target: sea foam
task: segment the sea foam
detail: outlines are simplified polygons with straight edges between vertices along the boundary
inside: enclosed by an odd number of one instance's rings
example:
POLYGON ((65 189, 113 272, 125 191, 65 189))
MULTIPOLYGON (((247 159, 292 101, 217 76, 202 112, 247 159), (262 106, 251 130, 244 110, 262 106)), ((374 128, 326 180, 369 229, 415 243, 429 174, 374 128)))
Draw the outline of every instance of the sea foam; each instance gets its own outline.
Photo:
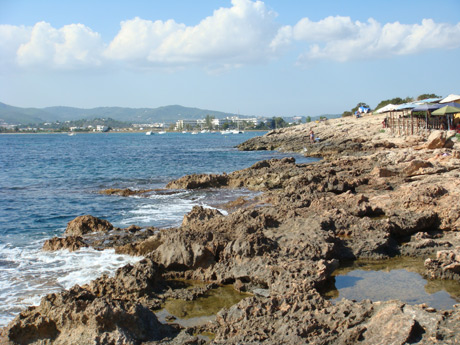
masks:
POLYGON ((127 264, 139 261, 142 257, 115 254, 114 250, 99 251, 87 248, 72 252, 65 250, 51 252, 41 251, 42 241, 38 241, 26 247, 20 248, 5 244, 0 244, 0 327, 4 326, 15 317, 17 313, 29 306, 38 305, 42 297, 49 293, 58 292, 70 288, 76 284, 83 285, 104 274, 113 275, 116 269, 127 264))

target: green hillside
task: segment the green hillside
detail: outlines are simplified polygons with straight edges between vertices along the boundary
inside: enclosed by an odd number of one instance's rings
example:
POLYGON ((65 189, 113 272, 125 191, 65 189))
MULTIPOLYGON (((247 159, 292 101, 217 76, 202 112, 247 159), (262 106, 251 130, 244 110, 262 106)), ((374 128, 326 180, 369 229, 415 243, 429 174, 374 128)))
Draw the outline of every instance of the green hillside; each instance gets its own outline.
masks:
POLYGON ((222 118, 235 115, 233 114, 210 110, 173 105, 156 108, 135 108, 113 107, 102 107, 87 109, 58 106, 43 108, 22 108, 0 103, 0 122, 5 122, 11 124, 31 124, 45 122, 79 120, 79 119, 110 118, 120 121, 135 123, 145 123, 162 122, 169 123, 174 122, 180 119, 199 119, 204 118, 208 115, 218 118, 222 118))

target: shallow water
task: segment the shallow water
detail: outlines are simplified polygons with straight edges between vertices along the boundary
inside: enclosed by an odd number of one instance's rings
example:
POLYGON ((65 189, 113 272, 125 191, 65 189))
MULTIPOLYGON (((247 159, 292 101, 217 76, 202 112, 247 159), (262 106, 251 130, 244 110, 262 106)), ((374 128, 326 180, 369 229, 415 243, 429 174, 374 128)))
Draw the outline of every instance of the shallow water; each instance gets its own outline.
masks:
POLYGON ((215 319, 217 313, 223 308, 228 308, 245 298, 252 296, 251 294, 245 293, 241 293, 234 289, 232 285, 225 285, 208 291, 204 296, 199 297, 193 301, 173 300, 173 299, 166 301, 164 308, 156 313, 157 317, 161 322, 165 323, 167 317, 173 316, 176 318, 172 321, 184 327, 190 327, 204 324, 215 319))
POLYGON ((424 303, 436 309, 451 309, 454 304, 460 303, 460 283, 447 280, 427 280, 421 275, 424 270, 423 259, 404 257, 400 257, 387 260, 367 261, 360 260, 344 265, 334 272, 335 286, 324 294, 335 302, 343 298, 360 301, 366 299, 374 301, 385 301, 397 299, 412 305, 424 303))

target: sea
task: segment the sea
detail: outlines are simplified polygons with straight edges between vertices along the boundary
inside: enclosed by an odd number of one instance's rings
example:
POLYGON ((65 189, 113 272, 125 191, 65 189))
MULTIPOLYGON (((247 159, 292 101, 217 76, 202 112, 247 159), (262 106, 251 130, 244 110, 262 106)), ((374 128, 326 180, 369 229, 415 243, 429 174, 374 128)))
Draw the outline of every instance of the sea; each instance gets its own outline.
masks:
POLYGON ((41 250, 45 240, 57 235, 62 237, 68 222, 78 216, 88 214, 108 220, 115 226, 124 228, 134 224, 144 227, 168 228, 180 225, 184 215, 196 205, 218 208, 218 205, 241 196, 251 197, 254 193, 247 190, 205 190, 191 191, 181 190, 176 193, 164 192, 165 185, 171 180, 192 173, 227 173, 248 167, 260 160, 294 156, 299 163, 310 162, 306 157, 270 151, 237 151, 236 145, 263 133, 257 132, 223 135, 219 133, 176 133, 156 134, 148 136, 143 133, 83 133, 71 136, 64 134, 36 134, 0 135, 0 327, 4 327, 22 310, 30 306, 39 304, 42 296, 70 288, 76 284, 84 284, 104 274, 112 275, 121 266, 138 261, 140 257, 115 254, 113 250, 98 251, 91 249, 84 249, 73 252, 62 250, 54 252, 45 252, 41 250), (135 190, 155 189, 149 195, 126 197, 98 194, 101 190, 109 188, 129 188, 135 190))

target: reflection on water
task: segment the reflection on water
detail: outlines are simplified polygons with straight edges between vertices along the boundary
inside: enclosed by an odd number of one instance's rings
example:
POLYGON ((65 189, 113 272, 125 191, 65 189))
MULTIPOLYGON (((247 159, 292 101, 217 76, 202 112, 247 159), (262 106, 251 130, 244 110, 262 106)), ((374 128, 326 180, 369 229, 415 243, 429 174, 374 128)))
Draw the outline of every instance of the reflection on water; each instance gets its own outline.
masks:
POLYGON ((228 308, 237 303, 243 299, 253 295, 246 293, 241 293, 237 291, 230 285, 225 285, 209 291, 203 296, 191 301, 177 300, 175 299, 166 301, 164 308, 156 313, 156 315, 161 322, 165 322, 169 317, 174 316, 173 322, 185 327, 190 327, 204 324, 215 319, 215 315, 223 308, 228 308))
POLYGON ((325 296, 335 301, 345 298, 359 301, 366 299, 374 301, 384 301, 397 299, 410 304, 420 304, 425 303, 430 306, 439 309, 451 309, 453 305, 460 302, 460 283, 449 280, 427 280, 422 277, 424 260, 417 258, 399 257, 387 260, 371 261, 360 260, 344 265, 334 272, 335 285, 333 289, 325 292, 325 296))

